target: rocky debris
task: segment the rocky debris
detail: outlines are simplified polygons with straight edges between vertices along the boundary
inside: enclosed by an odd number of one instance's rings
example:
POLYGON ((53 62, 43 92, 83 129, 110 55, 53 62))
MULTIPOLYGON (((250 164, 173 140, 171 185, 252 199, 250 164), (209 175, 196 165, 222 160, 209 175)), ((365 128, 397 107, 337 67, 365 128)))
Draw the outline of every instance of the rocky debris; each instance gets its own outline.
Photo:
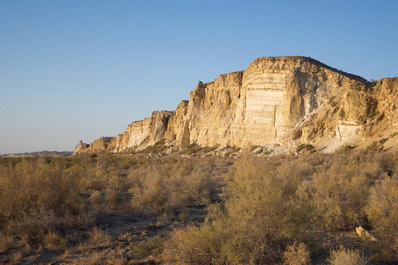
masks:
POLYGON ((252 152, 254 154, 259 154, 263 152, 264 148, 262 147, 257 147, 259 148, 255 148, 252 152))
POLYGON ((366 230, 362 227, 360 226, 355 229, 357 230, 355 230, 358 236, 359 237, 365 240, 373 241, 377 241, 377 239, 366 230))
POLYGON ((182 101, 175 111, 155 111, 150 118, 131 123, 125 132, 107 142, 100 138, 89 145, 81 143, 76 147, 75 154, 98 152, 119 152, 140 151, 152 146, 163 144, 166 150, 168 146, 182 147, 195 144, 201 147, 223 147, 234 146, 240 148, 279 145, 275 150, 293 151, 294 146, 301 144, 309 144, 326 151, 333 151, 341 146, 373 137, 384 128, 391 128, 398 119, 395 109, 398 98, 398 78, 390 78, 382 79, 375 85, 360 77, 340 71, 308 57, 291 56, 289 57, 267 57, 259 58, 252 62, 246 70, 220 75, 216 80, 206 83, 199 82, 198 86, 190 93, 190 99, 182 101))

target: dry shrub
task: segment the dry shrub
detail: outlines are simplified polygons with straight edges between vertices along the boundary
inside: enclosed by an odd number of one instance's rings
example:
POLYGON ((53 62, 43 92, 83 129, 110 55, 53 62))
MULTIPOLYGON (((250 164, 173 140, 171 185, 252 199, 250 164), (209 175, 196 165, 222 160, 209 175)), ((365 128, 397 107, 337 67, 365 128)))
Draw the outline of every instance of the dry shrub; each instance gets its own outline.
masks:
POLYGON ((366 166, 369 162, 357 153, 346 153, 342 154, 337 154, 331 157, 327 157, 313 174, 299 184, 299 190, 300 198, 310 202, 313 206, 313 211, 311 214, 316 223, 325 228, 332 230, 351 230, 366 223, 366 215, 364 211, 369 194, 369 190, 373 177, 378 174, 376 165, 371 168, 366 166))
POLYGON ((162 255, 162 259, 165 264, 223 264, 222 249, 221 249, 223 241, 227 240, 225 232, 221 231, 219 232, 215 230, 215 227, 209 224, 206 224, 199 228, 191 226, 181 230, 177 230, 172 234, 170 239, 165 243, 162 255))
POLYGON ((8 252, 13 246, 14 240, 13 236, 7 235, 3 233, 0 233, 0 239, 1 237, 0 244, 0 254, 8 252))
MULTIPOLYGON (((372 242, 373 246, 369 247, 352 239, 347 231, 351 231, 358 225, 369 225, 368 216, 372 215, 371 210, 365 211, 372 185, 379 180, 387 178, 396 171, 396 160, 393 156, 371 151, 352 150, 348 152, 327 155, 314 153, 298 157, 282 156, 264 159, 256 158, 245 158, 237 163, 233 172, 224 180, 228 183, 223 203, 217 206, 212 206, 206 223, 199 228, 191 227, 174 232, 167 244, 163 253, 164 260, 171 264, 175 263, 188 264, 266 264, 282 262, 281 256, 285 257, 286 262, 306 263, 310 253, 296 245, 287 248, 287 242, 296 241, 307 242, 313 253, 324 253, 338 244, 344 244, 348 246, 362 247, 370 256, 383 249, 374 247, 381 242, 372 242), (322 245, 316 242, 322 237, 322 245), (281 249, 287 249, 283 255, 281 249)), ((395 211, 398 207, 395 203, 395 184, 390 183, 383 188, 377 184, 372 193, 371 200, 375 201, 374 207, 380 207, 380 201, 384 197, 383 210, 378 214, 373 213, 374 218, 370 217, 372 224, 380 235, 384 230, 387 246, 383 245, 386 252, 395 255, 398 244, 395 211), (374 195, 377 189, 378 196, 374 195)), ((394 261, 398 260, 394 255, 394 261)))
POLYGON ((304 243, 295 243, 287 247, 286 251, 284 253, 284 261, 286 265, 306 265, 310 263, 310 253, 307 247, 304 243))
POLYGON ((188 160, 184 160, 176 163, 154 165, 147 168, 141 168, 131 171, 128 177, 131 187, 129 191, 132 195, 132 206, 137 209, 145 210, 147 212, 159 214, 160 213, 171 213, 183 207, 188 206, 202 204, 207 204, 214 201, 217 191, 218 185, 210 173, 205 171, 199 166, 188 160))
POLYGON ((302 182, 302 188, 306 194, 307 198, 312 198, 312 201, 317 211, 316 213, 320 218, 324 226, 329 229, 352 229, 357 226, 362 225, 365 221, 365 214, 363 210, 366 205, 366 200, 368 196, 369 185, 366 178, 359 176, 347 176, 335 174, 320 173, 314 175, 312 182, 302 182))
POLYGON ((112 237, 100 229, 96 228, 95 228, 91 230, 88 235, 88 240, 86 243, 85 247, 93 249, 94 248, 104 248, 109 247, 112 243, 112 237))
POLYGON ((386 177, 377 183, 372 189, 368 206, 366 210, 370 221, 373 227, 374 233, 379 242, 379 251, 383 256, 389 260, 396 261, 398 260, 398 177, 386 177))
POLYGON ((131 254, 140 259, 146 258, 152 256, 156 256, 160 255, 163 249, 164 239, 159 236, 155 236, 157 237, 150 238, 147 240, 139 243, 135 245, 131 248, 131 254))
POLYGON ((358 250, 347 249, 340 247, 339 249, 335 250, 332 251, 328 260, 330 264, 335 265, 364 265, 368 264, 368 259, 361 254, 358 250))
POLYGON ((100 252, 95 252, 88 254, 86 258, 85 256, 84 258, 72 261, 71 264, 80 265, 120 265, 127 264, 127 260, 121 256, 113 253, 109 253, 104 251, 98 251, 100 252))
POLYGON ((36 163, 32 163, 25 159, 14 167, 0 167, 0 218, 5 221, 19 218, 27 214, 34 214, 40 212, 51 212, 57 215, 77 214, 81 211, 82 203, 80 195, 79 179, 60 168, 47 163, 44 159, 40 159, 36 163))
MULTIPOLYGON (((0 229, 7 234, 20 238, 24 241, 26 247, 35 248, 39 246, 44 242, 49 240, 48 235, 49 231, 62 235, 65 229, 69 226, 68 222, 75 215, 79 215, 83 208, 82 200, 80 196, 80 192, 79 179, 64 169, 59 165, 54 165, 46 159, 40 159, 38 160, 24 160, 14 165, 0 166, 0 229)), ((60 248, 64 248, 64 242, 59 243, 60 248)))
POLYGON ((207 223, 199 228, 192 227, 184 231, 177 231, 166 245, 164 256, 165 261, 169 263, 196 264, 259 264, 279 262, 282 254, 280 250, 286 240, 305 236, 305 231, 299 231, 299 226, 304 227, 307 220, 303 214, 306 205, 298 203, 292 182, 282 180, 276 176, 271 163, 265 165, 262 160, 251 158, 246 158, 236 165, 236 169, 231 177, 228 196, 224 206, 213 207, 207 223))
POLYGON ((64 236, 57 232, 55 232, 49 231, 44 237, 44 247, 50 250, 54 251, 58 251, 65 250, 67 247, 68 242, 64 236))

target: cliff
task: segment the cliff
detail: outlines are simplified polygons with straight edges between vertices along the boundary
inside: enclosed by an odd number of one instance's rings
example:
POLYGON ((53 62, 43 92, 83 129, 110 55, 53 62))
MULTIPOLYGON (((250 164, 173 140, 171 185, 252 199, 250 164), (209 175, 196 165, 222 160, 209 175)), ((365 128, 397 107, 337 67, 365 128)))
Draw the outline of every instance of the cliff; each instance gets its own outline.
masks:
POLYGON ((75 153, 138 151, 157 144, 180 147, 194 143, 202 147, 233 146, 242 148, 250 146, 296 146, 302 143, 310 143, 318 147, 333 150, 344 144, 360 141, 373 136, 379 131, 397 121, 398 116, 395 112, 398 93, 398 78, 390 79, 383 79, 375 85, 360 77, 337 70, 311 58, 294 56, 295 57, 267 57, 259 58, 252 62, 245 71, 235 72, 221 75, 215 80, 205 84, 201 83, 191 92, 189 101, 182 101, 175 111, 157 111, 149 118, 131 123, 125 132, 114 138, 100 138, 89 145, 81 143, 76 147, 75 153))

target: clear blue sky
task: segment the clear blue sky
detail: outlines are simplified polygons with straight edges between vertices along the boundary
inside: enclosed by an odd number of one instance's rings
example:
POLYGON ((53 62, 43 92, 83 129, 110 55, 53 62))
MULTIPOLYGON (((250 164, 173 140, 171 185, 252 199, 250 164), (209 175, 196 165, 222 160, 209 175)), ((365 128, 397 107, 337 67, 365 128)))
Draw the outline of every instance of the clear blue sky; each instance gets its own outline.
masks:
POLYGON ((79 140, 89 142, 101 136, 113 136, 124 131, 130 122, 149 116, 153 110, 174 109, 180 100, 189 98, 189 92, 199 81, 211 81, 220 74, 245 69, 253 59, 264 56, 301 55, 313 57, 333 67, 362 76, 368 79, 398 76, 398 1, 393 0, 365 1, 286 1, 251 1, 183 0, 179 1, 59 0, 0 0, 0 153, 48 150, 72 150, 79 140))

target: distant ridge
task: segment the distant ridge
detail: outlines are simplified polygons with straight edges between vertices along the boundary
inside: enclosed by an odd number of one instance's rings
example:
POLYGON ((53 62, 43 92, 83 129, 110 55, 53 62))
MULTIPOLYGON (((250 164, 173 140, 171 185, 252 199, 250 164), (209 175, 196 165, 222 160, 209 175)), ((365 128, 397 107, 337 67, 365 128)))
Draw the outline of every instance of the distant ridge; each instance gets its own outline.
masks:
POLYGON ((47 156, 64 157, 69 156, 73 154, 73 152, 67 151, 49 151, 43 150, 45 151, 28 152, 22 153, 16 153, 6 154, 0 155, 0 157, 5 158, 26 157, 42 157, 47 156))

